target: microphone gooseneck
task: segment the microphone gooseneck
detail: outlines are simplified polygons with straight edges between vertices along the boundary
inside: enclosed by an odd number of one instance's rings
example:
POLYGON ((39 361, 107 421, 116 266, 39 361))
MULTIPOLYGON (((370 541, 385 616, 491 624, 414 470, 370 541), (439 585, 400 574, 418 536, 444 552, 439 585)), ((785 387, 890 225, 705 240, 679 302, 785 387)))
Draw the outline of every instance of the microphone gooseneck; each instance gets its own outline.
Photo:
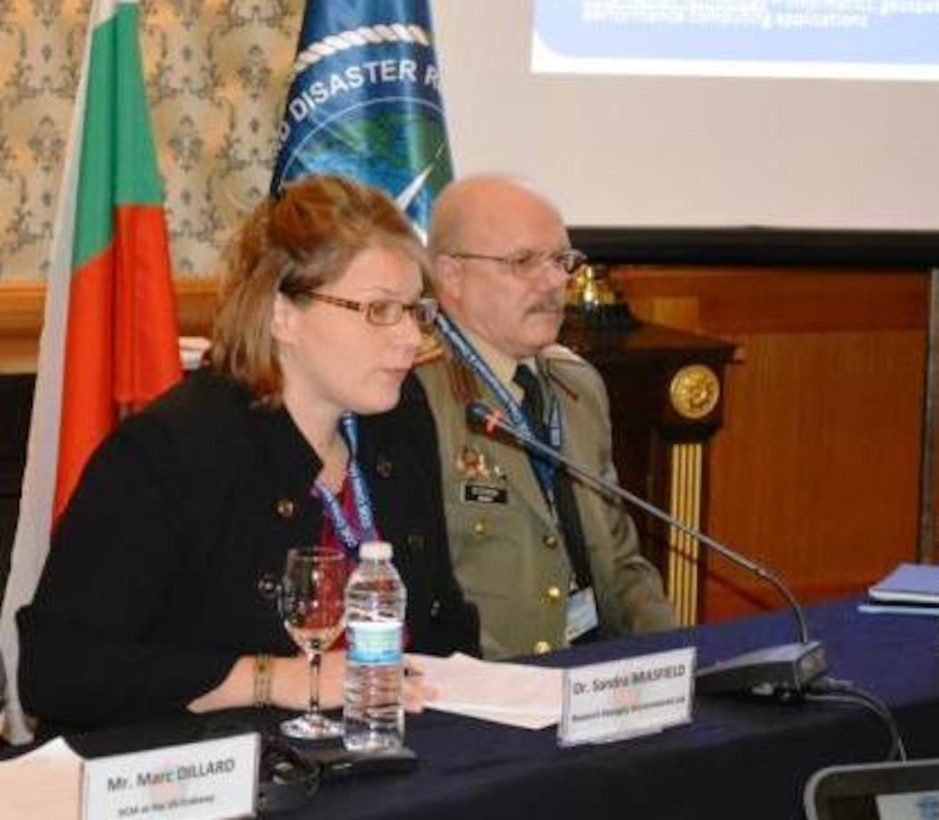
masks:
POLYGON ((796 620, 799 636, 799 643, 757 651, 698 671, 698 692, 749 692, 787 697, 802 694, 806 687, 828 670, 821 643, 810 641, 804 612, 787 584, 775 573, 622 487, 574 461, 558 450, 529 435, 508 422, 500 411, 480 401, 474 401, 466 407, 467 421, 472 425, 482 425, 490 437, 497 430, 504 432, 530 451, 562 465, 571 473, 608 495, 628 502, 702 543, 729 561, 745 569, 773 586, 786 601, 796 620))

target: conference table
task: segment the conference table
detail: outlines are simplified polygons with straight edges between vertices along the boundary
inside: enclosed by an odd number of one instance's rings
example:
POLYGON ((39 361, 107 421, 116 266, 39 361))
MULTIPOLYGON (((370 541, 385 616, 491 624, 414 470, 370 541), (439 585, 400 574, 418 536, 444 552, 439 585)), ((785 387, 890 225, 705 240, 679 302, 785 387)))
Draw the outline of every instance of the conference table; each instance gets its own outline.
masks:
MULTIPOLYGON (((885 760, 892 739, 887 725, 874 711, 852 703, 813 701, 781 702, 772 698, 696 695, 691 722, 652 735, 604 744, 559 748, 555 728, 531 731, 430 710, 407 718, 407 744, 419 757, 414 772, 325 780, 306 806, 273 815, 286 818, 485 820, 491 818, 644 818, 761 818, 802 818, 802 791, 808 778, 815 770, 831 764, 885 760)), ((910 757, 939 757, 939 617, 859 614, 855 600, 810 607, 805 611, 811 637, 825 644, 831 677, 849 681, 888 704, 910 757)), ((699 666, 722 660, 745 651, 796 640, 793 613, 781 610, 738 621, 582 646, 529 660, 550 666, 574 666, 695 645, 699 666)), ((71 742, 86 756, 146 745, 147 730, 134 728, 76 737, 71 742)))

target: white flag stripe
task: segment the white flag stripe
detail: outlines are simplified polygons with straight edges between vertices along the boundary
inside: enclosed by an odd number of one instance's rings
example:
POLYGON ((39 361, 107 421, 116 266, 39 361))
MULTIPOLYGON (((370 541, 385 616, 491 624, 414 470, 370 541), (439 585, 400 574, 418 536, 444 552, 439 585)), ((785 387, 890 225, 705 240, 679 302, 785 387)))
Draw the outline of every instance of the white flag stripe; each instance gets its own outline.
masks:
MULTIPOLYGON (((0 613, 0 647, 8 679, 4 734, 13 743, 27 742, 32 738, 19 703, 17 673, 19 649, 15 618, 17 610, 31 600, 48 553, 58 458, 64 361, 71 279, 76 200, 85 114, 88 74, 94 30, 117 12, 115 0, 97 0, 91 11, 60 186, 48 270, 43 329, 40 338, 37 372, 18 520, 11 556, 10 570, 0 613)), ((137 0, 116 0, 123 3, 133 3, 137 0)))

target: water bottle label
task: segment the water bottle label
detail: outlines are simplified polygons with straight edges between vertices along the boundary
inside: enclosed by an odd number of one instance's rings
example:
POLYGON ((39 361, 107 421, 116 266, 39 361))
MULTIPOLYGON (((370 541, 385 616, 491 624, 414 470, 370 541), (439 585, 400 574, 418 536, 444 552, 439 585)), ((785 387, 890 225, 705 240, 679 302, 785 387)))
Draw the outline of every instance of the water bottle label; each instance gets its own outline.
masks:
POLYGON ((351 623, 347 625, 347 659, 349 663, 381 665, 397 665, 403 660, 402 644, 402 622, 397 620, 387 621, 366 621, 351 623))

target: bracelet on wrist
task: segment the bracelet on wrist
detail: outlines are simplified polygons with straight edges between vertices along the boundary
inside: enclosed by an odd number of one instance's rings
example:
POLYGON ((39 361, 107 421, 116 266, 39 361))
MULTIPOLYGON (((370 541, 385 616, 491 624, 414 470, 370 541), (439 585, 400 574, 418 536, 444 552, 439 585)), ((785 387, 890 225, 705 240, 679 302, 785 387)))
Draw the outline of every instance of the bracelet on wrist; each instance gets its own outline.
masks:
POLYGON ((272 703, 271 693, 272 683, 272 658, 268 653, 254 656, 253 679, 253 705, 258 708, 269 707, 272 703))

